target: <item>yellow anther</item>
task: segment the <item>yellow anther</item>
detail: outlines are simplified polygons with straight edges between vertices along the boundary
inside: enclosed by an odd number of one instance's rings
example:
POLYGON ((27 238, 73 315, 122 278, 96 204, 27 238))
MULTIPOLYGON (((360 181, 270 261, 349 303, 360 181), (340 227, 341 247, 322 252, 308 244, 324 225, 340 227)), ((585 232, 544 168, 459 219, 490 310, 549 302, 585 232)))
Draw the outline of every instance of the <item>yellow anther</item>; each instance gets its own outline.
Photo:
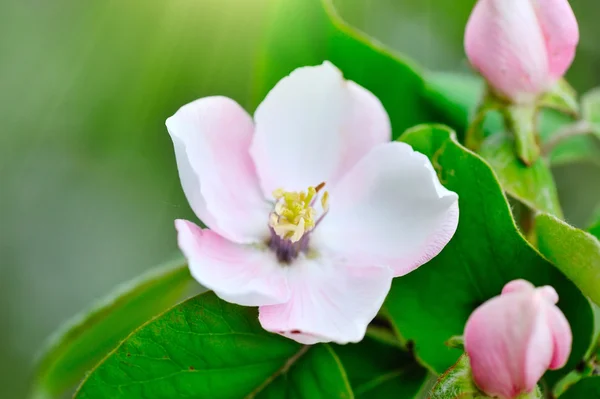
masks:
POLYGON ((271 212, 269 220, 269 225, 274 228, 278 225, 279 216, 276 214, 271 212))
POLYGON ((298 223, 295 227, 293 234, 290 238, 291 242, 296 242, 300 240, 303 235, 305 231, 305 220, 304 218, 300 218, 298 223))
MULTIPOLYGON (((276 201, 275 208, 269 219, 269 224, 279 237, 295 242, 299 241, 305 233, 315 227, 317 211, 311 205, 324 183, 322 183, 316 187, 308 187, 307 191, 296 192, 286 191, 279 189, 273 191, 273 195, 276 201)), ((321 201, 324 210, 326 210, 328 195, 326 191, 321 201)))
POLYGON ((327 191, 325 191, 322 196, 321 199, 321 203, 323 211, 323 212, 327 212, 329 208, 329 195, 327 191))

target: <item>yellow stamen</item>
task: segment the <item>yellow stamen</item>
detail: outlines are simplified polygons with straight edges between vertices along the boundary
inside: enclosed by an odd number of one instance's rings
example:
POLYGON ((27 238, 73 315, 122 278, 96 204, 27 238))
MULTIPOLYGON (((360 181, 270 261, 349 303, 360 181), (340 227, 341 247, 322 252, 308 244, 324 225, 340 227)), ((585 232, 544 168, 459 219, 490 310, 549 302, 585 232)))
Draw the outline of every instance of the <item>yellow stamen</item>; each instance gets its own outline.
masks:
POLYGON ((329 208, 329 195, 327 191, 325 191, 322 196, 321 201, 322 208, 324 212, 327 212, 329 208))
MULTIPOLYGON (((288 239, 293 242, 299 241, 305 233, 315 227, 317 213, 312 204, 320 190, 324 187, 324 183, 320 183, 316 188, 311 186, 304 192, 290 192, 279 189, 273 191, 273 196, 276 201, 274 212, 270 215, 269 224, 273 229, 277 235, 284 239, 288 239)), ((328 193, 324 192, 321 200, 321 204, 325 213, 328 208, 328 193)))

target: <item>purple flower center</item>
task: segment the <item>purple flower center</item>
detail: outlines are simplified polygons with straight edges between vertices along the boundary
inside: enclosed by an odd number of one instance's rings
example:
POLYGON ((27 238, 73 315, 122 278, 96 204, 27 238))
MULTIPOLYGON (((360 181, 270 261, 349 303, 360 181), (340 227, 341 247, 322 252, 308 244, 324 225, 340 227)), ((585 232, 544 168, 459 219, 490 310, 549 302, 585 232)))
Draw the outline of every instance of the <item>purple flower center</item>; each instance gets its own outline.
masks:
POLYGON ((269 248, 275 253, 280 263, 285 264, 290 264, 293 260, 297 258, 300 253, 307 253, 309 248, 309 240, 310 234, 304 234, 299 241, 293 242, 291 240, 280 237, 271 227, 271 237, 268 243, 269 248))

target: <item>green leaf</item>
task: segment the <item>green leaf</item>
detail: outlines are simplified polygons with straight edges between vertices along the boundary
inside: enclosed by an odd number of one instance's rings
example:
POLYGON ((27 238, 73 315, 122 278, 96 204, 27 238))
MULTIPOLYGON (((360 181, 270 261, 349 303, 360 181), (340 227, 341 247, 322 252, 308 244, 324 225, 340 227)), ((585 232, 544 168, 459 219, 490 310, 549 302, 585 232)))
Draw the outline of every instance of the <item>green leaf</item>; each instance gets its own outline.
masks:
POLYGON ((254 102, 256 106, 277 82, 296 68, 308 65, 317 65, 328 59, 342 71, 346 79, 354 81, 368 89, 381 100, 390 117, 395 136, 413 125, 430 119, 430 115, 422 100, 423 80, 418 71, 405 60, 401 59, 373 40, 355 30, 345 23, 337 14, 331 0, 270 0, 270 16, 263 49, 257 64, 254 93, 254 102))
POLYGON ((427 371, 415 361, 411 354, 401 349, 395 344, 368 335, 359 344, 335 345, 334 350, 338 355, 347 373, 356 398, 378 398, 413 399, 422 388, 427 376, 427 371))
MULTIPOLYGON (((484 100, 485 84, 483 80, 475 75, 451 73, 434 73, 432 72, 425 75, 426 85, 425 97, 435 110, 437 110, 445 123, 457 130, 460 138, 467 129, 473 117, 474 117, 479 104, 484 100)), ((504 130, 504 122, 498 113, 487 116, 483 126, 485 136, 504 130)))
POLYGON ((566 368, 546 374, 553 381, 576 366, 590 345, 593 328, 593 317, 589 302, 569 280, 539 254, 519 233, 511 216, 509 205, 491 168, 483 159, 459 145, 450 129, 438 126, 419 126, 405 133, 402 138, 416 150, 425 154, 431 159, 441 181, 447 188, 458 193, 461 214, 456 235, 439 255, 409 275, 395 279, 385 306, 395 326, 404 339, 414 341, 416 357, 440 375, 457 360, 462 352, 447 347, 445 343, 450 337, 463 334, 465 323, 474 309, 485 301, 499 294, 506 283, 522 277, 538 286, 548 284, 554 286, 560 296, 559 306, 570 322, 574 335, 573 350, 566 368))
POLYGON ((514 151, 514 141, 504 133, 498 133, 486 138, 479 153, 490 165, 494 170, 502 186, 507 193, 532 209, 549 213, 562 218, 562 212, 559 202, 556 188, 552 174, 545 160, 540 158, 533 164, 529 166, 524 165, 517 157, 514 151))
POLYGON ((590 226, 589 232, 597 238, 600 239, 600 223, 596 224, 591 227, 590 226))
POLYGON ((592 221, 588 230, 589 232, 597 238, 600 239, 600 207, 597 207, 595 211, 593 216, 592 217, 592 221))
POLYGON ((192 280, 186 265, 180 260, 154 270, 120 287, 116 291, 87 311, 75 317, 64 325, 50 340, 39 362, 35 376, 34 390, 31 396, 35 398, 54 397, 71 388, 84 378, 85 373, 89 370, 133 330, 174 304, 179 299, 192 280))
POLYGON ((600 376, 594 376, 592 377, 587 377, 582 379, 569 388, 565 393, 560 396, 560 399, 593 399, 600 398, 600 376))
POLYGON ((538 246, 541 253, 555 265, 578 286, 580 290, 592 300, 596 305, 600 305, 600 243, 596 237, 584 231, 578 229, 550 215, 539 213, 536 217, 536 228, 538 240, 538 246))
POLYGON ((264 331, 258 321, 256 308, 242 307, 224 302, 210 292, 195 297, 178 305, 136 330, 98 365, 85 380, 75 395, 75 399, 198 398, 218 399, 223 398, 332 398, 349 399, 353 397, 344 370, 331 348, 326 345, 304 346, 286 338, 264 331))

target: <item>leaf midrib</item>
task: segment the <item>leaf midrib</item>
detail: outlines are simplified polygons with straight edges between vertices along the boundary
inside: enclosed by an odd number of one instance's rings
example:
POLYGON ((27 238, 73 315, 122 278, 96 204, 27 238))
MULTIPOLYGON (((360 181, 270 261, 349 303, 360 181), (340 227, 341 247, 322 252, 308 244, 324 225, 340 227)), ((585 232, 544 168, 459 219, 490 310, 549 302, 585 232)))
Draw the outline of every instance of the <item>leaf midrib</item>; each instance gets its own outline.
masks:
POLYGON ((304 355, 308 352, 311 346, 307 345, 304 345, 293 355, 278 369, 265 379, 262 384, 261 384, 247 395, 243 399, 253 399, 271 383, 278 377, 284 374, 304 355))

